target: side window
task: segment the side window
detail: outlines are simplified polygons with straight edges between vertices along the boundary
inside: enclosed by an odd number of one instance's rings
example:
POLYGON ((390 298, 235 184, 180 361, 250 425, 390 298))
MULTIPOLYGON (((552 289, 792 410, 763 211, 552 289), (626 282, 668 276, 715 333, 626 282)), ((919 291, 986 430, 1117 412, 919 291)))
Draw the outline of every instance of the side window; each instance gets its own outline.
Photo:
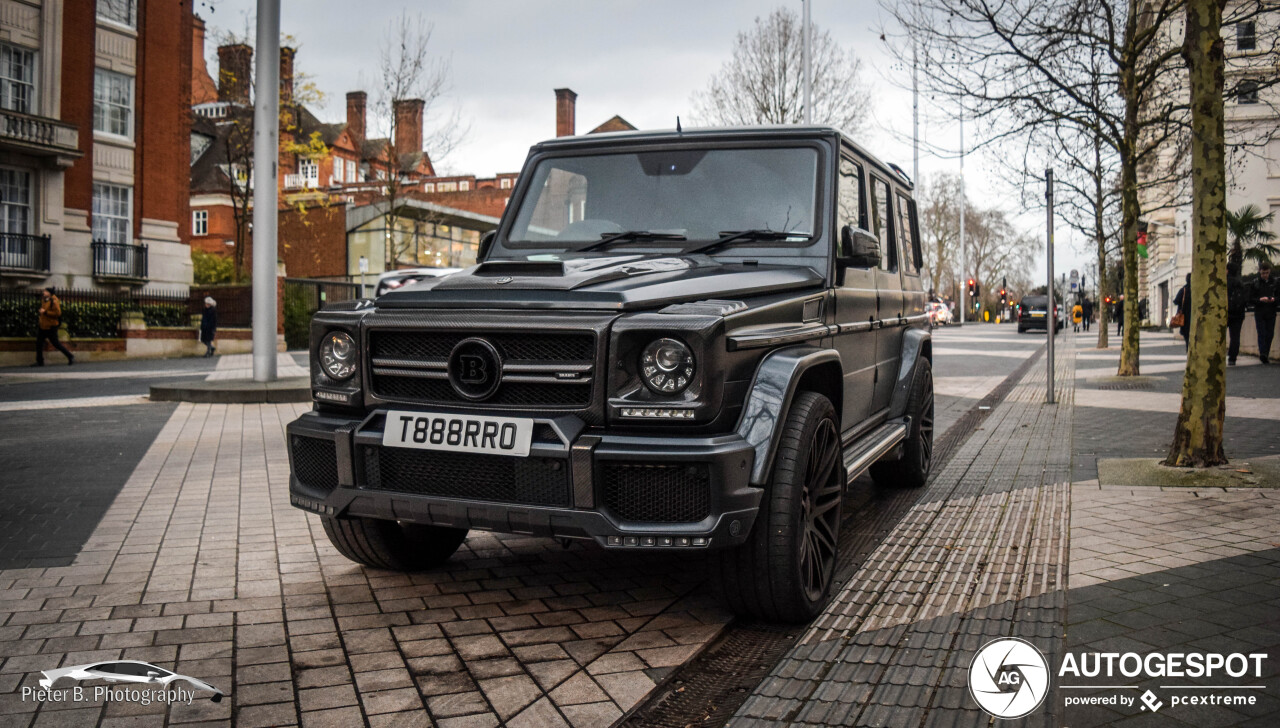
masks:
POLYGON ((839 178, 838 207, 838 225, 842 227, 846 225, 857 227, 866 228, 865 216, 862 206, 862 167, 854 161, 842 157, 840 163, 839 178))
POLYGON ((894 240, 892 218, 892 207, 888 185, 885 181, 873 176, 872 181, 872 195, 871 206, 873 210, 873 226, 872 231, 879 237, 881 249, 881 260, 880 269, 888 271, 896 271, 898 267, 897 247, 894 240))
POLYGON ((902 248, 911 252, 911 260, 906 272, 917 273, 922 266, 922 255, 918 230, 916 228, 916 215, 915 202, 899 192, 898 197, 898 228, 901 232, 902 248))

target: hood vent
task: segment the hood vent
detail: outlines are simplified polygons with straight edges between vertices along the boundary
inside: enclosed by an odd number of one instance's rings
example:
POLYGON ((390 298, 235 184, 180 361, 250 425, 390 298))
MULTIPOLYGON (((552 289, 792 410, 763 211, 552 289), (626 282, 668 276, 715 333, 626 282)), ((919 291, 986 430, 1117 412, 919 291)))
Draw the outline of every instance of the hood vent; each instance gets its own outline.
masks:
POLYGON ((471 275, 482 277, 499 277, 503 276, 522 277, 561 277, 565 275, 563 263, 558 261, 514 261, 504 260, 483 263, 477 266, 471 275))

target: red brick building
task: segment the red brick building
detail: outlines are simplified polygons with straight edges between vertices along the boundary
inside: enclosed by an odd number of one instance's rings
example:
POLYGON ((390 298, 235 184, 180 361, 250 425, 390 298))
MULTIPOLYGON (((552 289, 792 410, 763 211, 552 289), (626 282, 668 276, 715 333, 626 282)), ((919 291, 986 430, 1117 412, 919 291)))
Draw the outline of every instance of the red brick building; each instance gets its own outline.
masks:
POLYGON ((108 4, 89 0, 39 3, 9 2, 0 16, 0 46, 9 70, 0 81, 0 227, 0 284, 8 288, 37 286, 166 289, 185 288, 192 279, 188 245, 189 119, 193 14, 190 0, 117 0, 108 4))

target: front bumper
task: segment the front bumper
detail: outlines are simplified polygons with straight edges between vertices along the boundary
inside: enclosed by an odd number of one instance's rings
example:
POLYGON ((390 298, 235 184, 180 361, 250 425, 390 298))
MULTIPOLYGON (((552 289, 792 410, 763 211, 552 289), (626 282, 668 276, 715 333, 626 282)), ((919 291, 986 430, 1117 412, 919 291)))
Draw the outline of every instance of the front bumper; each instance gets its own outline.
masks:
POLYGON ((750 532, 764 491, 749 484, 754 454, 750 445, 737 434, 701 437, 611 435, 600 429, 589 429, 575 416, 535 417, 535 438, 527 458, 382 447, 384 409, 358 419, 317 412, 306 413, 287 426, 291 501, 296 507, 326 516, 357 516, 461 528, 560 538, 592 539, 606 548, 688 549, 701 547, 720 548, 742 543, 750 532))

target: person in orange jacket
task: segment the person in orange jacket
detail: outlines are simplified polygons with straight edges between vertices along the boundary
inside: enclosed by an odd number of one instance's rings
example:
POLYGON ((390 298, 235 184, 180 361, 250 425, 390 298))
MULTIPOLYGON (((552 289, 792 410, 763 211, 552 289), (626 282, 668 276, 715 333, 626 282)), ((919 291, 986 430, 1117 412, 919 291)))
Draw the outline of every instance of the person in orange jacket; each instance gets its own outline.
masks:
POLYGON ((74 364, 74 355, 59 341, 57 333, 61 323, 62 312, 60 303, 52 287, 48 287, 43 290, 41 304, 38 311, 38 333, 36 339, 36 363, 31 366, 44 366, 44 351, 46 339, 52 343, 53 347, 62 352, 68 359, 68 365, 74 364))

